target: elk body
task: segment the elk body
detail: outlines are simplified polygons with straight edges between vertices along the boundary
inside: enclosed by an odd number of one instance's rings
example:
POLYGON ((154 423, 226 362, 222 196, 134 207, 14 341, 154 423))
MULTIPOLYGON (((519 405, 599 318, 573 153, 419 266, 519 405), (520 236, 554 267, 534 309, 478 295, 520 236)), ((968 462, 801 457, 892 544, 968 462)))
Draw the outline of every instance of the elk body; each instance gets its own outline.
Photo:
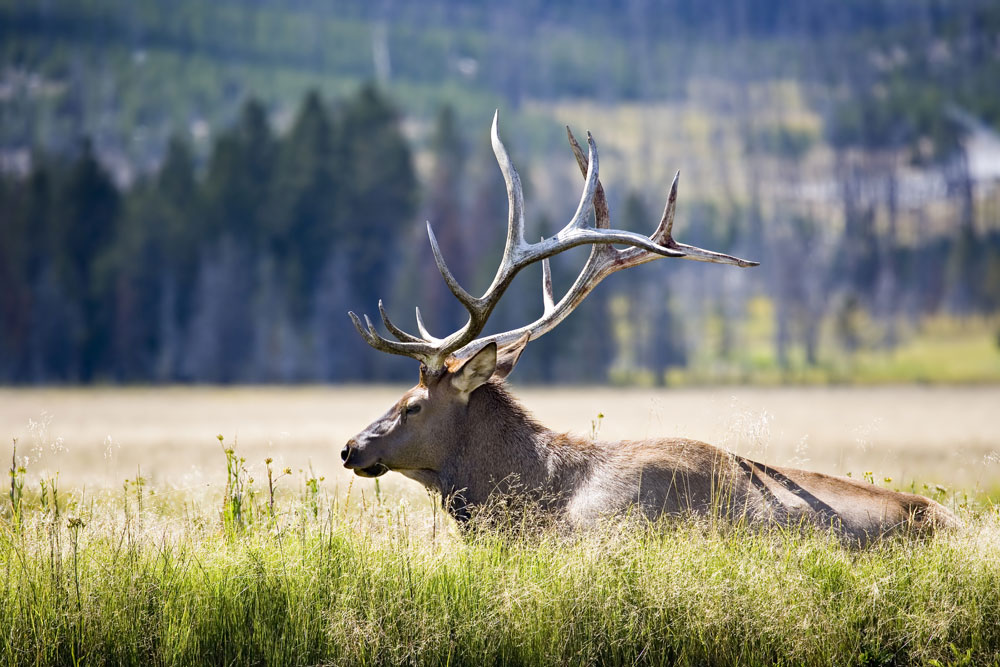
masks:
POLYGON ((601 279, 614 272, 666 256, 747 267, 757 263, 675 242, 671 235, 678 184, 675 176, 660 224, 650 237, 611 228, 609 211, 599 178, 597 149, 589 133, 587 156, 569 132, 569 139, 586 183, 574 217, 557 235, 530 245, 524 238, 523 200, 519 178, 498 135, 496 115, 492 127, 492 144, 506 183, 510 208, 505 252, 494 280, 483 296, 474 298, 459 285, 447 267, 429 224, 428 233, 434 257, 447 285, 470 314, 465 326, 443 339, 430 335, 417 309, 418 336, 394 326, 379 302, 383 323, 396 340, 384 339, 366 316, 364 324, 351 312, 356 328, 374 349, 420 360, 420 381, 383 415, 347 443, 341 454, 345 467, 366 478, 396 471, 440 493, 448 511, 460 522, 466 522, 474 509, 505 498, 529 501, 551 517, 574 526, 589 525, 603 517, 638 511, 652 520, 664 515, 718 515, 734 520, 795 526, 804 522, 834 529, 850 539, 864 543, 903 528, 927 530, 956 524, 956 518, 942 505, 921 496, 887 490, 854 480, 795 469, 763 465, 705 443, 681 438, 597 442, 551 431, 534 420, 507 391, 504 382, 527 344, 552 329, 576 307, 601 279), (543 316, 519 329, 479 338, 489 316, 518 270, 540 260, 543 268, 543 316), (556 303, 553 296, 548 257, 585 243, 592 247, 589 259, 568 293, 556 303))

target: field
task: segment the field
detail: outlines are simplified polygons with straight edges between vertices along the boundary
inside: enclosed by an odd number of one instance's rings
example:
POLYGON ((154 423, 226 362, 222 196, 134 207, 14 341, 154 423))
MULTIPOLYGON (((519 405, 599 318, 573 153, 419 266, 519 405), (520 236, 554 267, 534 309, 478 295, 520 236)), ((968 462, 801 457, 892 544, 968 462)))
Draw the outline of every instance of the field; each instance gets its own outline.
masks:
MULTIPOLYGON (((678 435, 700 439, 765 462, 802 467, 834 474, 873 472, 879 481, 892 476, 892 487, 928 483, 960 488, 971 493, 992 492, 1000 483, 1000 386, 988 387, 754 388, 716 388, 673 390, 607 388, 518 388, 516 394, 541 422, 555 429, 615 439, 678 435)), ((276 466, 307 469, 309 463, 333 485, 342 487, 351 476, 339 467, 339 451, 344 443, 392 404, 405 389, 401 386, 265 388, 0 389, 0 435, 19 438, 19 451, 31 458, 31 472, 58 471, 63 484, 76 487, 117 487, 139 467, 152 484, 192 490, 223 482, 224 458, 216 434, 237 445, 251 473, 261 474, 264 458, 273 457, 276 466)), ((421 488, 396 475, 382 479, 384 490, 423 496, 421 488)))
POLYGON ((766 461, 871 479, 873 483, 932 495, 957 510, 965 527, 930 539, 899 539, 862 552, 846 548, 826 534, 749 530, 708 520, 649 526, 629 521, 584 534, 461 534, 423 490, 392 473, 376 482, 349 477, 338 465, 341 444, 397 398, 401 387, 299 388, 177 388, 0 390, 0 432, 16 440, 23 471, 16 470, 0 519, 0 660, 6 664, 566 664, 996 664, 1000 659, 1000 516, 992 501, 1000 488, 1000 388, 927 388, 630 390, 525 388, 516 393, 548 426, 611 438, 680 434, 699 438, 766 461), (275 481, 273 496, 268 489, 268 466, 275 481))

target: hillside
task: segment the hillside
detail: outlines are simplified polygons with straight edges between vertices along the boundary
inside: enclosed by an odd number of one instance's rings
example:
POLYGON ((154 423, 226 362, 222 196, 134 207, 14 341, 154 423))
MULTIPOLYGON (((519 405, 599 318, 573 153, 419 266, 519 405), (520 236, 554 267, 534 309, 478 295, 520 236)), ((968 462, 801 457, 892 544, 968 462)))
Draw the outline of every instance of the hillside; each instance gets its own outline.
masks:
MULTIPOLYGON (((525 183, 530 234, 552 234, 573 211, 580 185, 562 126, 594 131, 600 150, 602 175, 617 226, 650 231, 675 170, 682 171, 678 240, 759 259, 764 267, 751 272, 708 271, 690 263, 665 262, 597 292, 566 328, 567 346, 542 346, 523 372, 536 380, 611 379, 622 382, 990 380, 1000 295, 1000 8, 992 2, 868 1, 668 2, 510 2, 501 9, 455 0, 415 3, 110 0, 42 3, 0 0, 0 195, 12 215, 0 238, 8 291, 2 303, 8 359, 77 360, 58 370, 0 370, 0 378, 80 380, 85 339, 105 356, 93 368, 97 378, 233 380, 227 372, 164 372, 164 339, 215 360, 211 319, 189 319, 219 296, 217 257, 258 310, 230 321, 267 320, 269 299, 282 294, 289 312, 273 316, 274 341, 242 345, 283 360, 266 370, 237 355, 222 366, 245 369, 240 380, 339 378, 336 346, 319 376, 301 370, 321 341, 353 337, 347 322, 319 324, 319 301, 332 318, 346 304, 370 312, 380 297, 396 315, 418 303, 442 331, 462 317, 435 274, 420 222, 432 220, 461 280, 481 288, 498 254, 507 204, 486 136, 492 109, 502 109, 502 132, 525 183), (143 354, 126 372, 109 368, 115 338, 137 312, 144 313, 143 354), (392 160, 374 181, 355 178, 356 160, 388 160, 366 143, 373 136, 393 137, 392 160), (355 248, 379 254, 379 273, 322 274, 355 248), (65 323, 49 333, 70 351, 22 350, 34 321, 65 323), (947 354, 969 372, 934 371, 937 354, 947 354), (397 207, 371 207, 388 191, 399 191, 397 207), (85 249, 67 245, 82 228, 93 232, 85 249), (596 348, 579 338, 596 328, 606 333, 596 348), (572 362, 581 353, 598 360, 593 370, 572 362), (358 109, 379 109, 374 126, 358 109)), ((497 317, 501 326, 532 315, 540 299, 531 269, 497 317)), ((556 290, 572 281, 576 256, 556 263, 556 290)), ((364 377, 397 376, 377 363, 364 377)))

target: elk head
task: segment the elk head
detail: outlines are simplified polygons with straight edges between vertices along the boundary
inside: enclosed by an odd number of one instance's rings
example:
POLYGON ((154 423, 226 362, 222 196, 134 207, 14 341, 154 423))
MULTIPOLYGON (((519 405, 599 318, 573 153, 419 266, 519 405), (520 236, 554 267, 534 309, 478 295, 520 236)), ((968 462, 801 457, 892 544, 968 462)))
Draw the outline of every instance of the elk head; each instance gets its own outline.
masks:
POLYGON ((433 255, 447 286, 469 313, 466 325, 442 339, 429 334, 417 307, 416 318, 419 335, 409 334, 392 323, 382 304, 378 304, 383 324, 396 340, 390 340, 380 335, 366 315, 363 323, 353 312, 349 313, 360 335, 375 349, 420 360, 420 381, 381 417, 348 442, 341 454, 345 466, 361 476, 374 477, 389 471, 436 471, 455 454, 453 449, 467 431, 472 413, 469 406, 476 391, 490 380, 502 380, 511 372, 526 344, 556 327, 607 275, 663 257, 678 258, 748 267, 758 263, 676 242, 671 236, 679 174, 674 177, 661 221, 651 236, 612 229, 604 190, 599 180, 597 147, 589 132, 587 156, 567 127, 568 138, 586 183, 575 214, 561 231, 534 244, 524 239, 523 196, 519 177, 498 134, 498 113, 493 120, 491 136, 494 152, 504 177, 509 201, 508 233, 502 261, 488 290, 476 298, 459 285, 448 268, 429 222, 427 229, 433 255), (477 338, 509 284, 522 268, 536 262, 542 262, 544 312, 538 320, 514 330, 477 338), (557 303, 554 299, 548 258, 579 245, 592 245, 591 253, 575 283, 557 303), (612 244, 629 246, 616 250, 612 244))

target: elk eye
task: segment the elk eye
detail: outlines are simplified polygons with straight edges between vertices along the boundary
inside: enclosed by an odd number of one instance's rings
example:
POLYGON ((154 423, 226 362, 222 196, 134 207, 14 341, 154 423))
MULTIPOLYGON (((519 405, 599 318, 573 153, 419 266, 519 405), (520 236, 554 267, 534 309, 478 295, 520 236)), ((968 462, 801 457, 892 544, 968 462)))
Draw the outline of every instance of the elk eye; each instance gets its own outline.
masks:
POLYGON ((405 412, 408 415, 412 415, 420 412, 421 408, 421 404, 411 404, 406 407, 405 412))

